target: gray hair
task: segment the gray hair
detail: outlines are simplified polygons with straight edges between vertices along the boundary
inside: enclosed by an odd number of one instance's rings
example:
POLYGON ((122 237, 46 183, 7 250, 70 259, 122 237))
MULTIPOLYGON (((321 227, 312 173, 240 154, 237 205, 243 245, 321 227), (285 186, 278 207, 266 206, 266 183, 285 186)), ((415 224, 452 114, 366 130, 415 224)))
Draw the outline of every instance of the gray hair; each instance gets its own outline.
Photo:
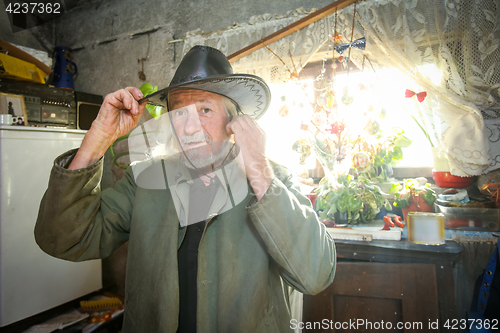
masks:
MULTIPOLYGON (((236 103, 227 97, 224 96, 216 93, 212 93, 218 95, 221 99, 223 105, 226 112, 227 118, 227 122, 229 123, 233 118, 235 116, 238 114, 238 109, 239 109, 236 103)), ((167 96, 167 102, 170 98, 170 95, 171 91, 169 91, 167 96)), ((170 109, 170 104, 167 108, 168 111, 172 111, 170 109)))
POLYGON ((234 102, 230 99, 224 96, 220 95, 221 99, 227 115, 228 120, 228 124, 232 119, 232 118, 238 114, 238 109, 236 103, 234 102))

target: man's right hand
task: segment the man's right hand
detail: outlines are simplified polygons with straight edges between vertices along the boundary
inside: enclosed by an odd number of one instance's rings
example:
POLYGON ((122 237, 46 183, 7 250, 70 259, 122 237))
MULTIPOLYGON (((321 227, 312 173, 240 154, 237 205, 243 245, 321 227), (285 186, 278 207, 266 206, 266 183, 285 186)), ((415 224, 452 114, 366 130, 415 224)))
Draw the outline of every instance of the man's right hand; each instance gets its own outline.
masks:
POLYGON ((144 110, 146 103, 138 104, 137 100, 141 99, 144 96, 138 88, 128 87, 108 94, 105 98, 98 114, 91 127, 85 136, 81 146, 68 169, 73 170, 84 168, 94 164, 101 158, 112 143, 118 138, 128 133, 136 126, 138 121, 144 110))

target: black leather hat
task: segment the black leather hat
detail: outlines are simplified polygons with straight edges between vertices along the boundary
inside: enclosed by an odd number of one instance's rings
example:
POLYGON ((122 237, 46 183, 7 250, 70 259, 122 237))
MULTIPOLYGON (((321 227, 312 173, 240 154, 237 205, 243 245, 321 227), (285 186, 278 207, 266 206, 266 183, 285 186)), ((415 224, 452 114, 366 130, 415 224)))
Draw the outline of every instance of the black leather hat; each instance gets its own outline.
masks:
POLYGON ((220 51, 211 47, 198 45, 191 48, 181 61, 169 86, 152 94, 147 96, 141 100, 148 99, 150 104, 159 105, 167 107, 167 95, 169 90, 176 89, 192 89, 201 90, 218 94, 227 97, 237 104, 241 112, 258 120, 266 111, 269 106, 271 98, 270 89, 264 80, 257 76, 249 74, 234 74, 231 65, 225 55, 220 51))

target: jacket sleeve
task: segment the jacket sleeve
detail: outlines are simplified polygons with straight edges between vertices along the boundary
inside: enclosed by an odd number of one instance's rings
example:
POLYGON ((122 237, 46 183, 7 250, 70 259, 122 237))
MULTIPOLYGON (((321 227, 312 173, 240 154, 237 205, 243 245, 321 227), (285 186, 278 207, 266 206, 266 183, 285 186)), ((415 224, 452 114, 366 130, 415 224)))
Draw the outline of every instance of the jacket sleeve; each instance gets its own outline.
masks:
POLYGON ((278 265, 283 279, 296 289, 305 294, 317 294, 330 285, 334 279, 336 264, 336 252, 334 242, 323 224, 319 222, 318 218, 308 198, 301 194, 298 187, 292 180, 291 174, 273 166, 275 177, 265 195, 258 201, 252 201, 247 208, 250 217, 267 248, 270 255, 278 265))
POLYGON ((80 261, 107 257, 117 248, 128 240, 132 210, 132 205, 135 194, 135 182, 132 174, 129 169, 124 177, 118 181, 114 187, 101 192, 100 185, 104 163, 102 159, 94 165, 80 170, 70 170, 66 169, 77 151, 71 150, 56 159, 50 175, 48 187, 41 202, 34 232, 36 242, 43 251, 52 256, 71 261, 80 261))

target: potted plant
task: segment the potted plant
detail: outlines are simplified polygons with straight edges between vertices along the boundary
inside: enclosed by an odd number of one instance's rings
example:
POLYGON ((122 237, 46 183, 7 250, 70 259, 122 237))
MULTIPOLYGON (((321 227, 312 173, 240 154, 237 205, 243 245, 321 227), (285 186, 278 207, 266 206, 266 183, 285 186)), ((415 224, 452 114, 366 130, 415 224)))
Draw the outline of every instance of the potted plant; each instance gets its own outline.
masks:
POLYGON ((437 198, 435 192, 430 188, 430 184, 426 182, 426 179, 422 177, 417 179, 410 179, 404 180, 403 184, 398 183, 394 183, 391 187, 389 194, 394 194, 395 196, 394 207, 402 208, 404 219, 406 222, 408 212, 433 212, 433 205, 437 198))
POLYGON ((322 179, 317 190, 316 210, 321 220, 326 221, 334 219, 335 224, 351 224, 366 223, 374 219, 382 207, 391 210, 392 208, 387 198, 387 194, 383 193, 379 187, 370 183, 368 179, 362 176, 355 180, 352 175, 347 174, 339 176, 336 180, 331 181, 326 177, 322 179))
MULTIPOLYGON (((363 173, 367 177, 374 181, 387 182, 390 176, 392 176, 392 166, 397 164, 403 157, 403 152, 402 148, 406 148, 410 146, 412 142, 411 140, 404 136, 404 132, 401 128, 395 127, 388 135, 384 136, 380 132, 375 135, 375 143, 366 147, 365 151, 368 155, 368 164, 363 173)), ((353 167, 357 168, 356 163, 353 163, 353 167)))

